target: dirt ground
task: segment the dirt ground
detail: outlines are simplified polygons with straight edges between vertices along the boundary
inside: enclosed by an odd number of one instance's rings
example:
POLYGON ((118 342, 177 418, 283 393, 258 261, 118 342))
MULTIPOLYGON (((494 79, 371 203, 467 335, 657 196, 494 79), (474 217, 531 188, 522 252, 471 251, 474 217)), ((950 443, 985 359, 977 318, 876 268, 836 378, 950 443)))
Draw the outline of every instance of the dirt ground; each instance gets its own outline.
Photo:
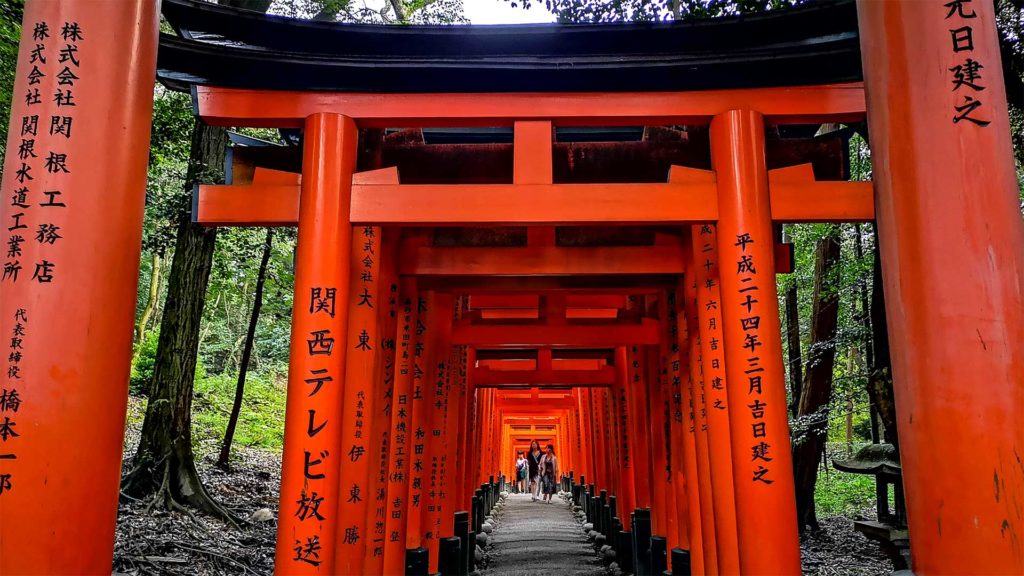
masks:
MULTIPOLYGON (((247 522, 236 528, 198 513, 193 517, 178 513, 146 511, 146 503, 123 499, 119 509, 113 570, 115 574, 136 575, 271 575, 273 570, 280 459, 278 455, 261 450, 235 448, 234 466, 229 473, 215 467, 213 446, 199 451, 210 455, 196 463, 205 485, 216 498, 237 516, 244 519, 266 516, 268 520, 247 522)), ((815 576, 880 576, 892 573, 892 564, 880 551, 877 545, 853 530, 851 518, 826 518, 821 521, 823 530, 802 539, 803 574, 815 576)), ((138 430, 132 427, 126 438, 125 461, 129 463, 138 441, 138 430)))

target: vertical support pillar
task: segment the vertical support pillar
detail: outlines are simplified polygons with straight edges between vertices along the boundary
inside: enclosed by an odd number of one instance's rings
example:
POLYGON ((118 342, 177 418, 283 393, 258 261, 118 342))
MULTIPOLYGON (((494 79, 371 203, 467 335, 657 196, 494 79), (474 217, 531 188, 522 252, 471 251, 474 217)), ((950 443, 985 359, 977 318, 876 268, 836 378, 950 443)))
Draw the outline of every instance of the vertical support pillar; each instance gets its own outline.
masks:
POLYGON ((417 316, 415 332, 415 347, 413 361, 413 375, 411 405, 412 421, 407 439, 412 447, 409 457, 409 492, 407 500, 407 547, 411 549, 425 547, 422 526, 425 514, 424 493, 424 472, 426 464, 424 456, 427 444, 426 437, 429 426, 430 401, 426 392, 427 386, 427 370, 432 362, 427 345, 433 336, 434 309, 436 293, 431 291, 420 294, 417 306, 417 316))
POLYGON ((683 364, 688 355, 683 350, 683 332, 680 328, 683 311, 679 292, 674 288, 667 293, 666 319, 669 349, 667 379, 669 383, 667 390, 670 395, 669 415, 670 419, 670 427, 669 434, 672 444, 671 465, 672 469, 673 513, 676 519, 678 537, 674 545, 689 550, 691 546, 691 539, 689 533, 689 509, 686 477, 684 464, 687 430, 684 423, 683 382, 683 364))
POLYGON ((692 254, 684 253, 685 273, 676 286, 676 297, 682 311, 678 317, 680 340, 680 364, 685 370, 682 376, 684 380, 681 387, 681 404, 684 412, 682 445, 683 455, 682 462, 688 512, 687 519, 687 529, 690 545, 693 573, 698 574, 705 574, 702 522, 696 456, 696 428, 697 424, 692 395, 691 356, 695 354, 695 322, 690 320, 696 312, 686 286, 692 273, 692 254))
POLYGON ((901 458, 903 464, 914 573, 921 575, 948 573, 1006 574, 1024 571, 1024 517, 1019 510, 1024 497, 1024 369, 1024 245, 994 10, 992 2, 860 2, 858 8, 874 170, 877 216, 892 355, 901 458), (980 79, 968 74, 974 64, 980 79))
POLYGON ((300 201, 293 315, 279 518, 275 570, 276 574, 313 574, 334 571, 335 543, 339 520, 339 468, 341 459, 342 387, 347 347, 344 335, 348 323, 350 284, 349 272, 352 232, 348 219, 352 174, 356 160, 357 128, 351 118, 334 114, 318 113, 306 118, 303 153, 303 174, 300 201))
POLYGON ((633 449, 631 444, 632 438, 630 432, 631 411, 628 400, 629 376, 627 355, 625 347, 620 346, 615 349, 615 360, 616 378, 613 392, 617 397, 617 403, 618 413, 616 419, 616 425, 619 429, 619 438, 621 446, 620 452, 622 456, 619 463, 620 490, 617 494, 619 516, 625 526, 629 517, 635 508, 634 465, 632 458, 633 449))
POLYGON ((796 522, 795 499, 775 276, 774 246, 764 145, 764 123, 761 114, 747 110, 733 110, 715 117, 711 124, 712 163, 717 175, 719 203, 718 244, 721 267, 721 300, 729 403, 737 510, 744 518, 738 526, 740 564, 742 573, 799 574, 801 570, 796 522))
POLYGON ((678 516, 676 510, 673 462, 675 452, 680 448, 672 436, 672 405, 670 375, 670 358, 672 354, 672 336, 673 330, 670 323, 669 305, 667 291, 659 294, 657 302, 658 319, 661 325, 661 342, 657 348, 658 354, 658 430, 664 445, 664 456, 661 460, 660 479, 656 476, 659 488, 664 494, 664 508, 663 516, 667 528, 663 534, 672 547, 678 546, 679 538, 678 516))
POLYGON ((735 495, 727 387, 721 311, 720 276, 718 264, 717 240, 714 227, 711 223, 692 227, 693 251, 697 301, 696 305, 701 351, 701 361, 708 425, 709 465, 714 484, 712 496, 716 533, 716 547, 719 571, 723 574, 740 574, 735 495))
POLYGON ((414 430, 411 425, 412 419, 414 356, 418 340, 415 335, 418 315, 418 304, 419 298, 414 278, 404 276, 400 282, 400 308, 397 320, 396 367, 390 434, 387 500, 386 534, 383 573, 389 575, 401 575, 405 561, 407 521, 410 509, 408 496, 409 490, 410 463, 414 430))
POLYGON ((341 521, 336 535, 337 555, 335 563, 337 572, 345 574, 363 573, 363 565, 371 532, 366 520, 370 502, 374 496, 369 489, 371 464, 375 458, 370 449, 372 442, 369 434, 373 427, 374 413, 374 387, 378 385, 374 380, 378 366, 383 358, 381 331, 376 309, 383 304, 378 301, 377 286, 380 280, 381 258, 380 227, 360 226, 352 230, 351 254, 349 264, 350 291, 348 300, 340 304, 348 308, 348 318, 343 406, 341 455, 342 459, 339 488, 341 521))
POLYGON ((422 457, 423 475, 423 502, 425 507, 421 525, 425 541, 423 545, 429 550, 431 573, 437 572, 440 525, 440 514, 438 509, 440 504, 441 459, 445 450, 443 435, 445 416, 444 393, 449 372, 450 338, 452 327, 453 299, 451 293, 437 293, 431 317, 432 336, 427 343, 427 355, 433 360, 427 371, 423 393, 428 416, 423 427, 425 447, 422 457))
POLYGON ((92 573, 109 572, 113 549, 139 259, 158 26, 158 2, 151 0, 93 3, 29 0, 25 6, 0 203, 3 251, 0 255, 0 340, 5 361, 0 378, 0 541, 0 572, 7 574, 92 573), (58 52, 69 44, 78 48, 77 62, 61 63, 58 52), (56 101, 55 92, 74 99, 74 107, 56 101), (31 57, 35 46, 41 45, 45 62, 31 57), (76 79, 58 83, 57 78, 66 69, 76 79))
POLYGON ((629 393, 630 405, 635 408, 632 412, 633 459, 635 467, 635 507, 640 508, 650 508, 651 502, 649 454, 650 450, 647 438, 648 421, 647 398, 649 392, 642 374, 642 355, 638 346, 633 346, 627 349, 627 358, 629 370, 629 393))
POLYGON ((692 255, 688 260, 690 275, 684 279, 684 291, 689 340, 689 369, 687 384, 693 421, 696 475, 700 513, 702 544, 702 560, 705 574, 719 574, 717 559, 716 519, 714 514, 712 477, 709 465, 709 450, 707 434, 707 423, 703 376, 701 369, 702 362, 701 345, 704 335, 699 328, 699 316, 697 310, 697 294, 696 277, 692 255))
POLYGON ((379 340, 381 359, 376 365, 371 389, 369 394, 373 396, 373 416, 369 436, 370 449, 366 455, 374 457, 366 493, 368 503, 366 521, 368 538, 365 563, 363 569, 365 574, 379 574, 383 571, 384 551, 387 540, 386 526, 389 509, 387 501, 388 471, 392 440, 392 420, 397 408, 395 395, 397 339, 396 334, 400 302, 397 266, 400 229, 380 229, 380 272, 375 304, 378 324, 381 328, 379 340))
MULTIPOLYGON (((650 467, 649 478, 652 489, 652 534, 665 537, 669 532, 666 495, 667 444, 664 432, 665 421, 662 400, 661 377, 662 363, 660 346, 647 346, 643 349, 645 373, 648 391, 649 434, 650 442, 650 467)), ((649 308, 657 308, 659 304, 651 301, 649 308)))

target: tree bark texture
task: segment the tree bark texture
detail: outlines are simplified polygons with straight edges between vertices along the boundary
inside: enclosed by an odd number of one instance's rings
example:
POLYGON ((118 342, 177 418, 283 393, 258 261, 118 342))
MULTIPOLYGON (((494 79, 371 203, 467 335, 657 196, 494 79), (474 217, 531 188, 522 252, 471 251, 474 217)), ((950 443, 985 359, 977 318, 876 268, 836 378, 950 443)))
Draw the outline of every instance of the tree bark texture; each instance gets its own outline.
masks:
POLYGON ((875 408, 883 426, 883 440, 894 445, 899 450, 890 352, 881 268, 881 258, 877 242, 876 241, 871 304, 871 320, 873 361, 870 365, 869 371, 868 392, 871 403, 875 408))
POLYGON ((801 352, 797 287, 795 279, 790 279, 787 285, 785 293, 785 311, 789 377, 792 402, 791 413, 795 418, 799 406, 802 383, 802 356, 801 352))
POLYGON ((798 520, 801 531, 809 524, 813 529, 819 528, 814 511, 814 491, 819 465, 825 448, 828 425, 828 403, 831 396, 835 353, 835 339, 838 320, 839 296, 837 284, 837 270, 840 254, 840 242, 837 235, 830 235, 819 240, 816 249, 815 282, 813 298, 813 309, 807 367, 804 376, 798 409, 798 416, 811 418, 805 436, 794 443, 794 461, 798 520))
MULTIPOLYGON (((140 443, 131 469, 122 481, 122 490, 130 496, 138 498, 152 497, 151 506, 181 510, 186 505, 232 521, 230 514, 212 499, 203 487, 195 467, 191 436, 191 407, 198 354, 200 327, 216 238, 216 229, 193 224, 185 212, 180 219, 170 274, 152 383, 140 443)), ((185 189, 190 191, 195 183, 221 181, 228 139, 225 129, 207 126, 197 121, 194 130, 190 163, 185 189)))

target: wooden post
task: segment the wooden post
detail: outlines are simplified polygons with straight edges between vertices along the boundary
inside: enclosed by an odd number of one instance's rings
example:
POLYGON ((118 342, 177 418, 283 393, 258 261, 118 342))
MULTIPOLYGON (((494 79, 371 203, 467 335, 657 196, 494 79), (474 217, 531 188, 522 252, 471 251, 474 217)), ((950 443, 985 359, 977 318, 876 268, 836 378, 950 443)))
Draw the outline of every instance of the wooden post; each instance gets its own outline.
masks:
POLYGON ((719 572, 723 574, 740 574, 736 521, 735 495, 726 374, 721 311, 720 282, 717 253, 717 241, 713 224, 692 226, 693 252, 697 300, 696 307, 701 349, 701 362, 708 424, 709 466, 714 485, 712 495, 716 532, 715 536, 719 572))
POLYGON ((377 286, 380 282, 381 254, 379 227, 360 226, 353 229, 349 263, 350 298, 343 304, 349 309, 346 345, 347 350, 343 399, 341 454, 342 458, 339 492, 341 521, 336 535, 337 555, 335 563, 337 572, 344 574, 361 573, 371 532, 366 520, 369 501, 374 497, 370 490, 370 471, 374 456, 370 451, 372 443, 368 433, 373 429, 374 411, 374 387, 379 385, 374 380, 378 364, 384 358, 380 343, 382 334, 376 309, 383 304, 378 301, 377 286))
POLYGON ((1024 572, 1024 517, 1020 511, 1024 497, 1024 353, 1024 228, 1020 215, 993 2, 860 2, 858 6, 876 194, 876 207, 892 362, 914 573, 925 576, 942 573, 1008 574, 1024 572))
POLYGON ((632 418, 633 458, 636 472, 635 479, 635 504, 637 508, 651 508, 650 465, 648 434, 648 392, 642 369, 642 355, 639 346, 633 346, 627 349, 627 360, 629 368, 629 394, 630 406, 635 407, 631 414, 632 418))
POLYGON ((697 348, 695 332, 696 328, 694 301, 686 287, 692 272, 692 252, 684 252, 684 259, 687 272, 679 281, 676 288, 676 298, 681 310, 677 320, 680 345, 680 361, 683 381, 681 387, 681 405, 684 412, 682 445, 683 455, 683 472, 685 483, 687 510, 687 531, 690 543, 691 565, 694 574, 706 574, 704 559, 705 554, 702 530, 703 525, 696 457, 696 429, 697 423, 695 405, 692 396, 692 367, 697 348))
POLYGON ((403 277, 400 282, 400 308, 397 320, 396 369, 390 432, 387 502, 386 534, 383 574, 390 576, 404 574, 407 526, 410 509, 408 496, 409 492, 410 461, 412 457, 414 433, 412 414, 414 365, 417 342, 416 331, 419 298, 414 278, 403 277))
POLYGON ((384 553, 387 540, 387 519, 389 512, 387 497, 392 425, 392 421, 397 407, 395 397, 397 339, 396 335, 399 306, 399 281, 397 271, 397 259, 400 229, 382 229, 380 233, 380 274, 376 292, 375 303, 378 324, 381 328, 379 343, 381 358, 376 364, 370 393, 373 397, 373 415, 369 438, 368 455, 374 456, 366 493, 368 503, 366 521, 368 537, 364 572, 368 574, 382 574, 384 566, 384 553))
POLYGON ((738 524, 740 566, 743 573, 799 574, 801 570, 796 522, 795 497, 775 277, 774 246, 764 145, 764 126, 761 114, 747 110, 733 110, 714 117, 711 126, 712 163, 717 175, 719 202, 718 244, 721 267, 721 291, 724 345, 730 416, 737 512, 744 520, 738 524))
POLYGON ((684 280, 684 289, 689 339, 689 369, 688 380, 690 407, 693 414, 695 460, 700 512, 703 559, 704 569, 707 574, 718 574, 716 530, 713 503, 713 488, 709 462, 709 451, 707 433, 707 422, 703 375, 701 371, 702 360, 700 348, 704 335, 700 329, 696 298, 697 294, 696 277, 692 259, 688 268, 691 272, 684 280))
POLYGON ((112 558, 136 296, 159 15, 156 1, 90 2, 29 0, 25 5, 0 197, 3 251, 0 262, 0 334, 5 362, 0 384, 0 570, 5 574, 109 573, 112 558), (60 57, 67 46, 76 49, 74 62, 60 57))
POLYGON ((632 435, 630 431, 631 425, 632 410, 629 404, 629 374, 626 348, 620 346, 615 349, 616 382, 612 392, 617 396, 616 405, 618 410, 615 424, 619 428, 620 452, 621 456, 618 471, 621 489, 617 493, 618 514, 624 526, 627 526, 630 515, 635 508, 635 468, 633 460, 634 449, 632 435))
POLYGON ((275 570, 276 574, 314 574, 334 571, 335 543, 341 507, 339 499, 339 468, 341 459, 342 387, 347 347, 344 335, 348 322, 350 285, 349 268, 353 228, 348 224, 349 195, 356 154, 357 129, 352 119, 335 114, 317 113, 305 120, 303 167, 295 279, 295 311, 293 316, 280 504, 275 570))
POLYGON ((413 362, 413 375, 411 405, 412 420, 409 441, 412 449, 410 453, 409 490, 407 501, 407 548, 414 549, 425 545, 422 528, 426 508, 424 500, 425 471, 430 464, 426 457, 427 437, 430 424, 430 411, 427 380, 432 359, 429 354, 428 344, 433 337, 436 293, 432 291, 421 293, 417 304, 416 339, 413 362))
POLYGON ((669 434, 672 444, 671 462, 672 472, 672 487, 674 506, 673 512, 676 520, 678 537, 673 546, 688 550, 692 547, 689 532, 689 510, 686 475, 684 469, 684 462, 686 446, 685 436, 687 432, 684 422, 685 412, 683 400, 683 362, 688 356, 683 350, 680 337, 685 338, 685 328, 681 332, 682 303, 676 289, 672 289, 666 296, 666 325, 669 357, 666 377, 668 382, 670 430, 669 434))

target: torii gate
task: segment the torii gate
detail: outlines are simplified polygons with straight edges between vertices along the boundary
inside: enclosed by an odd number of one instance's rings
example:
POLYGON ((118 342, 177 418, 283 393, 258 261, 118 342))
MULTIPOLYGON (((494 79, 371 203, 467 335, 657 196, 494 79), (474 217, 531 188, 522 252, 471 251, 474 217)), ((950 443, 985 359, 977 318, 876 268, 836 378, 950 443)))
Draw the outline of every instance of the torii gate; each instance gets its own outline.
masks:
MULTIPOLYGON (((488 67, 473 57, 490 42, 537 43, 518 29, 425 29, 447 52, 447 69, 395 60, 403 74, 315 54, 276 61, 276 47, 254 51, 176 39, 163 40, 164 81, 193 89, 197 116, 214 125, 302 128, 302 179, 266 172, 246 184, 200 188, 194 217, 210 225, 299 226, 292 353, 279 527, 277 573, 393 573, 402 569, 406 547, 435 546, 449 512, 466 505, 472 486, 501 467, 502 415, 516 406, 499 388, 474 387, 475 348, 613 348, 616 377, 609 387, 577 387, 554 405, 558 438, 574 447, 570 461, 635 507, 652 509, 655 533, 692 552, 698 573, 799 573, 799 559, 775 287, 775 223, 877 220, 882 254, 915 573, 1016 573, 1022 569, 1024 397, 1024 247, 992 5, 967 1, 861 2, 856 5, 864 82, 828 76, 857 58, 849 1, 785 12, 771 22, 833 35, 829 53, 800 42, 765 45, 764 19, 723 20, 717 35, 741 46, 710 64, 633 52, 618 69, 587 52, 598 66, 488 67), (358 129, 502 125, 515 130, 510 183, 406 183, 395 169, 356 171, 358 129), (670 124, 709 127, 710 166, 673 166, 665 182, 558 182, 552 164, 553 130, 567 126, 654 126, 670 124), (817 180, 807 167, 767 168, 765 126, 861 121, 866 115, 872 140, 875 185, 817 180), (523 326, 498 316, 473 318, 466 294, 574 292, 612 298, 639 286, 645 295, 613 309, 640 309, 630 321, 605 318, 598 328, 567 321, 523 326), (525 248, 443 248, 401 240, 404 228, 500 225, 530 228, 525 248), (626 225, 673 227, 678 243, 568 249, 554 242, 553 226, 626 225), (760 48, 805 68, 801 81, 771 76, 781 69, 756 57, 760 48), (383 488, 384 499, 342 499, 352 485, 383 488), (966 58, 984 66, 983 86, 958 74, 966 58), (323 519, 300 512, 314 492, 323 500, 323 519), (691 68, 712 67, 725 86, 710 86, 691 68), (403 502, 384 522, 377 519, 394 493, 403 502), (438 473, 458 457, 468 464, 462 475, 438 473), (404 431, 421 429, 431 437, 398 441, 404 431), (414 447, 427 463, 409 463, 414 447), (350 81, 350 89, 315 89, 350 81), (421 89, 432 73, 439 86, 421 89)), ((7 248, 0 288, 0 330, 9 346, 0 414, 0 569, 5 573, 95 573, 110 570, 158 26, 157 1, 27 1, 0 210, 7 248)), ((419 31, 298 24, 202 6, 202 20, 220 34, 235 15, 242 31, 283 30, 284 34, 243 38, 236 44, 344 37, 343 50, 378 49, 383 34, 416 35, 419 31)), ((581 28, 581 33, 611 34, 613 51, 700 34, 683 25, 581 28)), ((165 0, 165 12, 184 30, 196 6, 186 0, 165 0)))

